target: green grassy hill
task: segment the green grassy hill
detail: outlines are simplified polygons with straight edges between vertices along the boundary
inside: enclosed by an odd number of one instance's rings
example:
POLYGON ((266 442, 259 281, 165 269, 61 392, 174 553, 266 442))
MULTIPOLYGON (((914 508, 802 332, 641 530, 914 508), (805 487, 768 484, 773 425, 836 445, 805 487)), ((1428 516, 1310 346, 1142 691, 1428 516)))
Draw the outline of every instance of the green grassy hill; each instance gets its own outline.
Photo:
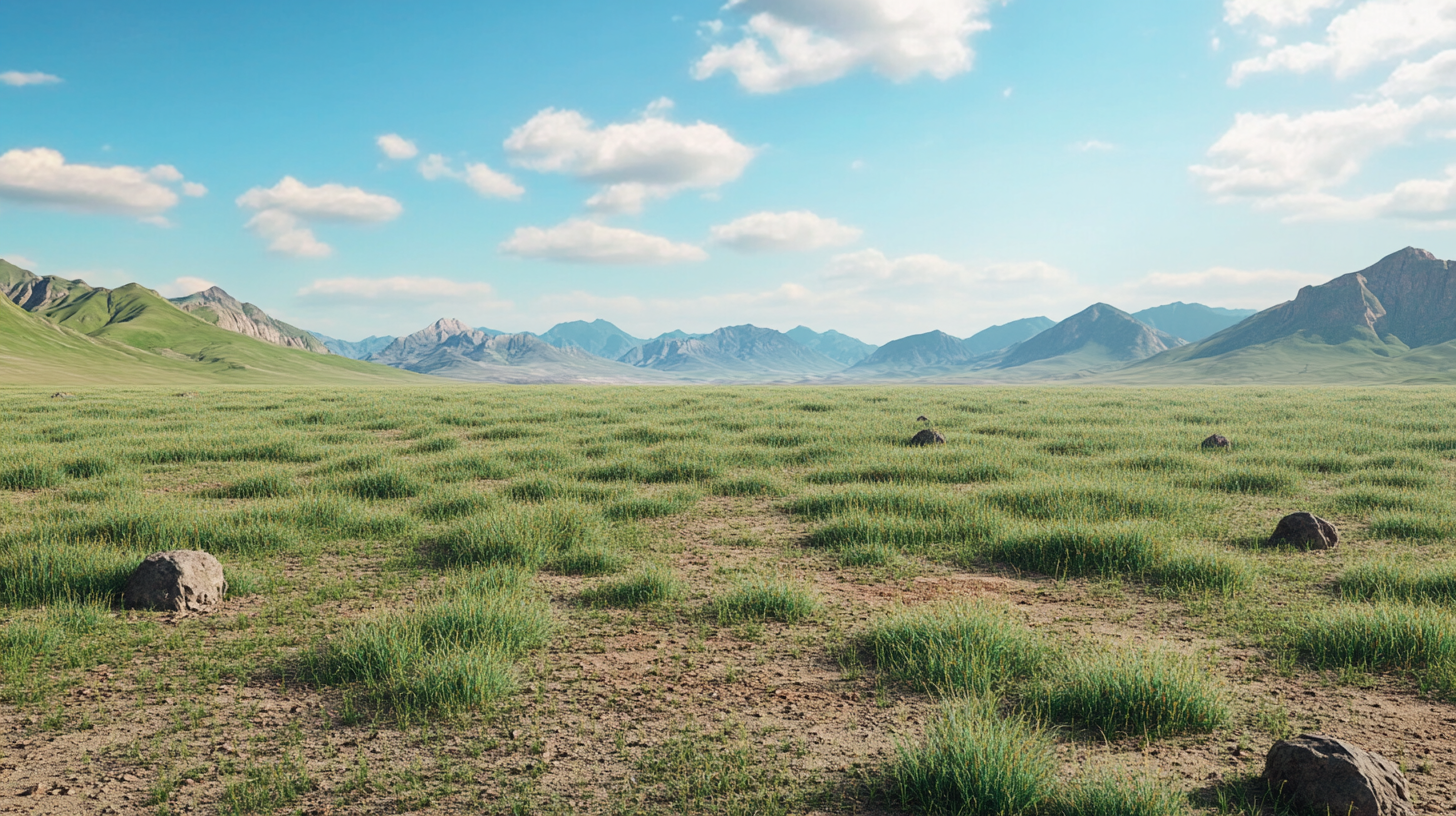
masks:
MULTIPOLYGON (((377 384, 427 382, 421 375, 335 356, 283 348, 215 327, 178 309, 152 291, 135 283, 111 290, 74 285, 66 295, 30 313, 2 297, 0 303, 0 384, 59 386, 94 384, 181 385, 216 383, 259 384, 377 384)), ((12 277, 20 269, 0 269, 12 277)))

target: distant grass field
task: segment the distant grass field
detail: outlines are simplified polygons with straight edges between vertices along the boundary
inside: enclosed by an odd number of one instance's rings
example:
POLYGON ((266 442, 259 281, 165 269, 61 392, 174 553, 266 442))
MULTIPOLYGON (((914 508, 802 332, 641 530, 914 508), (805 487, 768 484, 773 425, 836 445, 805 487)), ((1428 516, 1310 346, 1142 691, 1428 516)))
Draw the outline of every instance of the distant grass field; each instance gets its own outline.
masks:
MULTIPOLYGON (((192 398, 167 390, 0 391, 0 710, 30 734, 96 731, 107 777, 144 774, 146 812, 271 812, 278 807, 491 812, 714 813, 881 812, 1246 813, 1228 790, 1180 780, 1170 767, 1081 772, 1057 746, 1121 762, 1142 751, 1248 741, 1255 754, 1294 726, 1281 686, 1369 687, 1446 706, 1456 695, 1456 424, 1456 393, 1445 389, 611 388, 441 386, 437 389, 208 387, 192 398), (223 612, 183 619, 117 608, 126 575, 149 551, 207 549, 224 561, 231 593, 223 612), (1280 516, 1303 509, 1339 525, 1341 547, 1315 554, 1266 543, 1280 516), (922 413, 949 439, 945 446, 908 447, 922 413), (1233 439, 1232 451, 1202 451, 1198 442, 1215 431, 1233 439), (83 692, 105 682, 106 701, 83 692)), ((79 754, 55 758, 56 773, 85 763, 79 754)))

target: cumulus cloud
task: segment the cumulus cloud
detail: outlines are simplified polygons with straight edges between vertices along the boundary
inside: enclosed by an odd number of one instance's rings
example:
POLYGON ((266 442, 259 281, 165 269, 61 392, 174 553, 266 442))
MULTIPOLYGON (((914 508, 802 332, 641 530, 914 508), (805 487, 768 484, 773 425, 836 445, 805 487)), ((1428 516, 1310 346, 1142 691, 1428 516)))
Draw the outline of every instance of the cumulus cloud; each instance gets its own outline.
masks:
POLYGON ((384 278, 347 277, 317 280, 297 291, 300 297, 333 300, 442 303, 450 302, 478 304, 484 302, 497 303, 496 294, 492 286, 483 282, 460 282, 438 277, 397 276, 384 278))
POLYGON ((1209 149, 1210 164, 1191 166, 1191 172, 1220 200, 1251 198, 1267 207, 1296 209, 1314 200, 1310 194, 1321 193, 1351 180, 1373 153, 1405 141, 1416 127, 1434 121, 1456 117, 1456 101, 1427 97, 1406 107, 1391 99, 1346 109, 1315 112, 1300 116, 1239 113, 1233 126, 1209 149))
POLYGON ((378 136, 375 143, 386 157, 393 160, 406 160, 411 159, 418 155, 418 148, 414 142, 394 133, 378 136))
POLYGON ((724 8, 750 14, 740 39, 731 44, 715 44, 694 66, 694 77, 705 80, 721 72, 732 73, 744 89, 754 93, 771 93, 835 80, 856 69, 865 66, 899 83, 924 73, 943 80, 970 70, 975 56, 968 42, 973 35, 991 28, 985 17, 996 0, 730 0, 724 8))
POLYGON ((316 238, 308 222, 313 221, 356 223, 375 223, 393 220, 403 212, 402 205, 391 197, 333 183, 310 187, 291 176, 286 176, 271 188, 254 187, 235 199, 238 206, 258 211, 245 226, 267 242, 271 252, 299 257, 320 258, 332 254, 332 248, 316 238))
POLYGON ((1448 49, 1422 62, 1413 63, 1405 62, 1397 68, 1379 89, 1385 96, 1398 97, 1419 95, 1442 89, 1456 88, 1456 49, 1448 49))
POLYGON ((333 253, 332 247, 318 240, 311 229, 303 225, 297 217, 287 211, 279 209, 265 209, 254 215, 245 226, 267 242, 269 251, 296 257, 315 258, 327 257, 333 253))
POLYGON ((42 72, 22 72, 13 70, 0 73, 0 84, 15 87, 20 87, 33 85, 56 84, 63 81, 60 77, 42 72))
POLYGON ((1229 82, 1236 86, 1252 75, 1277 71, 1303 73, 1328 68, 1338 77, 1346 77, 1377 63, 1413 54, 1432 45, 1456 42, 1456 0, 1367 0, 1334 18, 1328 26, 1324 41, 1298 43, 1276 48, 1266 54, 1235 63, 1229 82))
POLYGON ((1225 20, 1232 25, 1238 25, 1255 18, 1266 24, 1277 27, 1293 25, 1301 25, 1309 23, 1313 12, 1335 7, 1342 4, 1345 0, 1224 0, 1225 20))
POLYGON ((504 144, 512 164, 539 172, 566 174, 584 182, 602 185, 603 189, 587 201, 590 208, 602 212, 637 212, 648 199, 662 199, 688 189, 712 190, 738 178, 755 156, 755 150, 738 142, 721 127, 700 121, 686 126, 664 118, 670 107, 665 99, 656 101, 641 120, 598 126, 578 111, 547 108, 513 131, 504 144))
MULTIPOLYGON (((172 165, 159 165, 148 170, 125 166, 105 167, 68 163, 60 152, 46 148, 13 149, 0 156, 0 198, 20 203, 59 207, 78 212, 126 215, 144 219, 155 219, 178 203, 178 194, 168 185, 183 182, 183 175, 172 165)), ((201 185, 194 186, 204 192, 201 185)))
POLYGON ((822 217, 807 211, 761 212, 743 217, 724 225, 714 226, 711 231, 713 242, 744 252, 804 251, 853 243, 859 239, 862 233, 860 229, 842 224, 835 219, 822 217))
POLYGON ((665 238, 628 229, 609 227, 588 220, 571 220, 551 228, 521 227, 499 247, 503 252, 522 257, 590 264, 637 265, 658 265, 706 260, 707 255, 701 248, 693 245, 673 242, 665 238))
POLYGON ((216 285, 214 282, 201 278, 188 276, 183 276, 155 288, 157 292, 167 298, 173 298, 182 297, 209 289, 216 285))
POLYGON ((286 176, 272 188, 254 187, 235 200, 241 206, 258 210, 280 210, 300 217, 320 220, 348 222, 380 222, 392 220, 403 212, 402 205, 391 197, 333 183, 310 187, 291 176, 286 176))
POLYGON ((449 159, 439 154, 430 154, 420 164, 418 169, 422 177, 431 181, 446 178, 462 181, 484 197, 495 198, 518 199, 526 190, 515 182, 511 176, 494 170, 484 163, 467 163, 460 172, 452 167, 449 159))

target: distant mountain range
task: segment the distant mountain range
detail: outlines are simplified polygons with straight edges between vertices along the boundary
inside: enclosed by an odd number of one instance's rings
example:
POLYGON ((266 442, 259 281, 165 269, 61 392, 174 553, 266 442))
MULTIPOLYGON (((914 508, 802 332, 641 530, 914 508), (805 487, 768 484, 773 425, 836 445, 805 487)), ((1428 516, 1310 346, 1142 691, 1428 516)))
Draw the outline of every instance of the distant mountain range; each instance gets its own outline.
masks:
POLYGON ((424 375, 476 382, 529 383, 804 383, 905 382, 994 383, 1071 381, 1139 384, 1208 382, 1450 382, 1456 379, 1456 264, 1408 247, 1359 272, 1301 289, 1293 300, 1256 313, 1178 302, 1130 314, 1102 302, 1057 323, 1043 317, 1015 320, 962 338, 937 330, 876 346, 835 331, 817 332, 801 325, 786 333, 746 324, 699 335, 674 330, 651 340, 635 337, 604 320, 563 322, 541 334, 510 334, 445 318, 407 337, 373 336, 356 343, 302 331, 215 287, 170 302, 136 283, 110 290, 52 276, 41 277, 0 260, 0 384, 86 382, 387 382, 424 375))

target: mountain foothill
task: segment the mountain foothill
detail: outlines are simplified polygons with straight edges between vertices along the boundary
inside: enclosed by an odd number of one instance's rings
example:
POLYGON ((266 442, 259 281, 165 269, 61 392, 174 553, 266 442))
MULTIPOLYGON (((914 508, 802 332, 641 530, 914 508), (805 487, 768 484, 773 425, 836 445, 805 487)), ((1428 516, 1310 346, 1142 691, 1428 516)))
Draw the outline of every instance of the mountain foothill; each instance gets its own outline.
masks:
POLYGON ((1258 383, 1424 383, 1456 380, 1456 264, 1408 247, 1367 268, 1300 289, 1291 300, 1260 311, 1228 309, 1178 302, 1130 313, 1100 302, 1058 322, 1042 316, 1020 319, 960 337, 937 329, 875 346, 834 330, 819 332, 801 325, 786 332, 750 325, 727 326, 701 335, 676 330, 651 338, 637 337, 604 320, 564 322, 542 333, 510 333, 445 317, 405 337, 377 335, 353 342, 298 329, 215 287, 171 301, 135 283, 111 290, 53 276, 40 277, 0 259, 0 384, 130 383, 134 384, 415 382, 664 384, 681 383, 997 383, 1072 382, 1119 384, 1258 383))

